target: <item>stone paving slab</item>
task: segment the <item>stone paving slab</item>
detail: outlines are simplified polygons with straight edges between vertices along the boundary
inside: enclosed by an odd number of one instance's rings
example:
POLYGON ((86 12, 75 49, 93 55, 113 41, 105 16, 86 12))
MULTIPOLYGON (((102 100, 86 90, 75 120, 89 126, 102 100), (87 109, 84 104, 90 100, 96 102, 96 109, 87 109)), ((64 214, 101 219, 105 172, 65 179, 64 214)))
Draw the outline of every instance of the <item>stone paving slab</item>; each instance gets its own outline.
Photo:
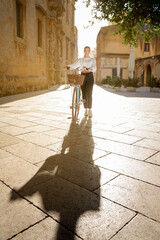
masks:
POLYGON ((40 118, 45 119, 46 117, 46 115, 44 114, 33 111, 26 111, 28 112, 24 113, 24 117, 25 116, 29 117, 27 116, 34 118, 32 117, 37 118, 37 120, 42 119, 40 118))
POLYGON ((158 152, 158 153, 147 159, 146 161, 151 163, 160 165, 160 152, 158 152))
POLYGON ((40 146, 38 146, 34 144, 24 141, 22 142, 20 142, 20 143, 5 147, 3 149, 27 161, 34 164, 45 160, 49 157, 55 154, 55 152, 40 146))
POLYGON ((91 163, 89 163, 83 162, 71 157, 70 154, 62 155, 64 154, 58 154, 48 158, 45 162, 37 164, 38 168, 39 166, 39 171, 44 170, 46 170, 54 175, 55 175, 67 180, 80 186, 91 191, 93 191, 98 188, 102 185, 119 175, 119 174, 113 172, 99 167, 91 163))
POLYGON ((60 225, 55 221, 52 218, 48 217, 49 218, 45 219, 38 224, 37 224, 23 232, 18 235, 13 239, 16 240, 32 240, 30 239, 39 240, 58 240, 56 239, 62 240, 66 240, 73 239, 74 236, 74 240, 78 240, 82 239, 76 236, 72 233, 68 231, 62 226, 60 225))
POLYGON ((33 126, 36 124, 29 121, 15 119, 11 118, 1 117, 1 121, 15 126, 20 127, 26 127, 33 126))
POLYGON ((160 128, 160 122, 155 122, 151 124, 150 125, 150 126, 157 127, 159 130, 160 128))
POLYGON ((25 129, 29 131, 27 132, 31 131, 29 132, 43 132, 52 130, 55 128, 48 126, 42 125, 38 124, 40 125, 29 127, 28 127, 25 129))
POLYGON ((159 132, 159 128, 158 128, 154 126, 149 125, 145 125, 143 121, 143 124, 141 125, 136 125, 138 124, 135 125, 131 123, 128 123, 120 126, 126 126, 124 127, 132 128, 138 130, 142 130, 152 132, 158 133, 159 132))
POLYGON ((3 122, 0 122, 0 126, 1 128, 4 127, 8 126, 8 124, 3 122))
POLYGON ((59 178, 54 178, 46 183, 40 184, 32 188, 21 193, 37 206, 38 206, 48 212, 52 216, 59 221, 68 229, 73 232, 76 232, 78 236, 79 236, 86 240, 91 240, 95 239, 100 240, 104 240, 109 239, 135 215, 135 213, 123 207, 104 199, 100 200, 99 196, 64 180, 59 178))
POLYGON ((47 115, 47 118, 51 120, 60 121, 66 118, 63 118, 65 117, 59 116, 51 115, 47 115))
POLYGON ((151 139, 145 139, 141 140, 133 144, 134 145, 143 147, 156 150, 159 151, 160 151, 160 141, 151 139))
POLYGON ((93 134, 94 138, 95 137, 111 140, 123 143, 132 144, 142 139, 141 137, 130 136, 118 133, 114 133, 112 132, 101 130, 102 131, 98 131, 93 134))
POLYGON ((144 181, 155 185, 160 186, 160 166, 156 166, 148 163, 146 162, 140 161, 125 157, 114 154, 110 154, 108 155, 103 157, 95 161, 94 163, 99 166, 116 172, 144 181))
POLYGON ((9 117, 7 113, 7 117, 6 116, 5 117, 6 113, 3 113, 3 114, 0 119, 2 123, 7 124, 12 124, 13 119, 11 118, 13 117, 9 117))
MULTIPOLYGON (((101 195, 109 199, 133 210, 157 221, 160 222, 160 206, 159 202, 160 196, 160 188, 128 177, 124 176, 120 176, 115 179, 111 181, 107 184, 101 187, 101 195)), ((100 191, 96 190, 97 194, 100 191)))
POLYGON ((4 133, 0 133, 0 147, 2 147, 15 144, 21 142, 21 140, 19 138, 12 136, 9 135, 4 133))
POLYGON ((37 123, 35 124, 40 124, 41 123, 43 125, 53 127, 53 128, 57 126, 56 125, 57 122, 53 120, 49 120, 46 118, 45 118, 41 119, 43 118, 39 119, 37 117, 37 120, 33 122, 37 123))
POLYGON ((58 153, 61 153, 62 147, 63 142, 62 141, 61 139, 57 139, 57 143, 56 143, 46 146, 48 149, 54 151, 58 153))
POLYGON ((144 138, 154 139, 155 140, 159 140, 160 142, 160 133, 151 132, 147 131, 139 130, 133 130, 126 133, 128 135, 136 136, 144 138))
POLYGON ((137 146, 130 145, 117 142, 116 142, 109 140, 103 140, 97 144, 96 147, 103 150, 118 154, 129 157, 134 158, 140 160, 144 160, 148 158, 157 152, 156 150, 149 149, 137 146))
POLYGON ((0 210, 1 214, 0 215, 0 224, 1 240, 5 240, 22 231, 22 230, 27 228, 32 225, 41 220, 45 217, 45 214, 32 205, 30 204, 25 200, 21 198, 19 200, 19 197, 15 192, 14 197, 17 198, 17 201, 11 201, 11 189, 7 187, 7 186, 0 182, 0 193, 1 191, 0 198, 0 210))
POLYGON ((31 131, 25 128, 15 127, 17 126, 13 126, 9 125, 11 126, 0 127, 0 132, 1 132, 14 136, 21 135, 22 134, 31 132, 31 131))
POLYGON ((7 158, 7 157, 11 157, 12 155, 4 150, 0 149, 0 159, 7 158))
POLYGON ((51 136, 49 137, 54 137, 58 138, 63 139, 66 134, 67 136, 68 131, 63 129, 54 129, 56 130, 46 131, 45 134, 51 136))
POLYGON ((37 121, 37 117, 34 117, 23 115, 22 116, 23 112, 24 111, 19 111, 19 114, 13 114, 15 115, 14 118, 17 118, 19 120, 23 120, 33 122, 37 121))
POLYGON ((13 156, 2 158, 0 166, 0 180, 1 180, 11 187, 15 189, 17 189, 21 187, 26 184, 26 182, 30 180, 35 174, 34 181, 32 181, 32 185, 30 184, 27 185, 28 188, 32 186, 46 181, 52 177, 52 175, 45 171, 41 171, 41 173, 37 174, 38 170, 38 167, 27 162, 17 157, 12 155, 13 156))
MULTIPOLYGON (((87 162, 91 162, 110 153, 110 152, 105 151, 101 150, 89 145, 87 146, 82 145, 78 144, 73 144, 72 148, 66 147, 66 148, 64 152, 65 154, 69 152, 70 156, 83 161, 87 162)), ((62 153, 61 152, 63 148, 63 143, 62 141, 58 141, 60 142, 50 145, 48 145, 47 148, 58 153, 62 153)))
POLYGON ((120 231, 116 236, 111 239, 113 240, 159 240, 160 238, 160 223, 152 220, 143 216, 138 214, 135 218, 120 231))
POLYGON ((57 136, 53 135, 54 136, 49 136, 48 134, 35 132, 30 132, 32 133, 22 134, 24 135, 19 135, 18 138, 24 140, 38 145, 44 147, 51 144, 59 142, 58 141, 57 136))
MULTIPOLYGON (((58 121, 52 120, 44 119, 40 122, 43 124, 47 126, 52 126, 53 128, 54 130, 54 128, 59 129, 69 130, 69 128, 71 123, 70 119, 69 122, 63 119, 63 121, 58 121)), ((39 124, 38 120, 37 123, 38 124, 39 124)))
POLYGON ((100 158, 110 153, 108 152, 94 148, 89 147, 87 148, 88 147, 75 146, 74 149, 69 151, 70 155, 73 157, 86 162, 90 162, 95 161, 95 160, 100 158))
POLYGON ((125 133, 132 130, 134 128, 130 127, 129 127, 118 125, 119 126, 115 126, 110 129, 110 131, 111 131, 119 133, 125 133))

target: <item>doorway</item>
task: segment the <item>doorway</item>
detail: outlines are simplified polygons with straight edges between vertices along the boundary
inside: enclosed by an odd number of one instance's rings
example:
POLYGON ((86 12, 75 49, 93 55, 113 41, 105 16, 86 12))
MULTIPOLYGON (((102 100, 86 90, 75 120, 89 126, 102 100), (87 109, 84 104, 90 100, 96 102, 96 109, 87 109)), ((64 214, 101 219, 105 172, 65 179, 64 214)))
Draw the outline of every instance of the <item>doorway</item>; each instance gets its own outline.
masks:
POLYGON ((152 72, 151 67, 150 65, 147 66, 146 75, 146 83, 150 82, 151 80, 151 76, 152 72))

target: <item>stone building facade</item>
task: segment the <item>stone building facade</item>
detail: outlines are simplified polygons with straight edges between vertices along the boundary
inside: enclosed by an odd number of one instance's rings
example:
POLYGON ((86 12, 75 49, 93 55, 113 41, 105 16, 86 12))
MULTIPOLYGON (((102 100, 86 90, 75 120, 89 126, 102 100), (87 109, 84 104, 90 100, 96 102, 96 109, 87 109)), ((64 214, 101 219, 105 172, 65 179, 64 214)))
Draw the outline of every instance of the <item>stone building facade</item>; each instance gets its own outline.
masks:
MULTIPOLYGON (((126 80, 130 75, 130 73, 128 69, 130 52, 130 45, 123 45, 123 39, 121 35, 114 35, 113 33, 119 29, 116 25, 109 25, 101 28, 97 37, 97 83, 100 84, 102 80, 108 76, 112 77, 119 76, 126 80)), ((143 85, 147 85, 147 81, 153 76, 159 79, 160 77, 160 37, 154 37, 151 42, 147 43, 141 38, 138 39, 138 47, 134 49, 135 63, 135 69, 134 73, 135 77, 142 79, 143 85)))
POLYGON ((74 0, 2 0, 0 6, 0 94, 1 96, 36 90, 44 89, 53 84, 65 82, 65 73, 63 69, 67 64, 73 61, 77 58, 77 31, 74 25, 74 0))
POLYGON ((101 28, 97 37, 97 74, 96 78, 97 84, 101 84, 101 81, 108 76, 113 77, 118 75, 122 77, 123 78, 128 78, 129 74, 128 67, 128 63, 130 51, 130 47, 126 45, 123 44, 123 39, 121 35, 113 35, 114 32, 118 29, 116 25, 108 25, 110 26, 103 27, 101 28))
POLYGON ((144 86, 146 86, 148 81, 149 80, 153 77, 151 76, 157 77, 155 78, 160 79, 160 37, 155 36, 150 42, 147 43, 143 41, 145 40, 139 39, 138 42, 138 47, 136 50, 135 68, 135 73, 136 77, 141 79, 144 86))

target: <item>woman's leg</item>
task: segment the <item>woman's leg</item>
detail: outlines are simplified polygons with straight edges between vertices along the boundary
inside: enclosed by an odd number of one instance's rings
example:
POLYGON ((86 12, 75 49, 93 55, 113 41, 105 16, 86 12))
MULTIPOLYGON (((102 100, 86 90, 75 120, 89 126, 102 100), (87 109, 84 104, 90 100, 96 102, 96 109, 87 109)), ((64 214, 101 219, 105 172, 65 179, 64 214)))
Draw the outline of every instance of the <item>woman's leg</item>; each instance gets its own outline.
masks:
POLYGON ((86 96, 87 98, 86 93, 87 95, 86 90, 87 84, 86 77, 85 77, 83 85, 81 87, 82 93, 82 97, 84 101, 84 108, 87 108, 87 101, 86 96))
POLYGON ((91 109, 92 107, 92 96, 93 88, 94 80, 93 76, 89 78, 86 85, 87 85, 86 88, 86 96, 87 104, 87 108, 91 109))

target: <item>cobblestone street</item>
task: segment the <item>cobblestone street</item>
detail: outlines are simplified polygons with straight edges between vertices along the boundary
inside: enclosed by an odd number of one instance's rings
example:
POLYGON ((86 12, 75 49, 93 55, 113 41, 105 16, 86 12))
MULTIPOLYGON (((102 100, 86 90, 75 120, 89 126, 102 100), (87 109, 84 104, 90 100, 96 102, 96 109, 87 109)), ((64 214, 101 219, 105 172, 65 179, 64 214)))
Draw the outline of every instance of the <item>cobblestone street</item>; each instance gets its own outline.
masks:
POLYGON ((127 92, 123 93, 110 91, 103 87, 95 85, 93 93, 93 118, 84 117, 84 110, 81 106, 79 122, 75 123, 71 121, 71 89, 58 88, 11 96, 0 98, 0 214, 0 240, 12 239, 17 240, 135 240, 160 240, 160 93, 138 93, 127 92))

